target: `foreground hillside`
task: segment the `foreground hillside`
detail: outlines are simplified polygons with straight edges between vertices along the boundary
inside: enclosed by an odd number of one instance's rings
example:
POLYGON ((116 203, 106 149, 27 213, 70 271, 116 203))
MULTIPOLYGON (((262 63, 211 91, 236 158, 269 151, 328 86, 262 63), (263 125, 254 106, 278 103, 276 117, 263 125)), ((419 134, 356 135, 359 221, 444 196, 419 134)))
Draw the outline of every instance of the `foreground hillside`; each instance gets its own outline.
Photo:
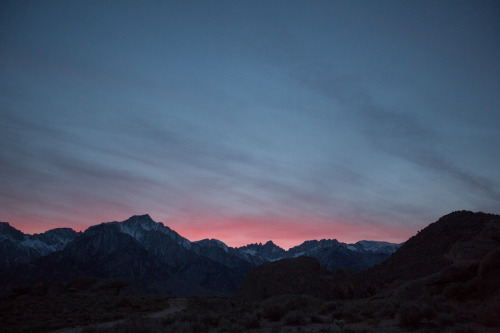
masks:
POLYGON ((169 298, 162 299, 123 293, 124 285, 121 281, 99 282, 107 292, 104 297, 96 286, 82 291, 67 284, 45 285, 18 290, 15 294, 0 299, 0 325, 11 332, 34 331, 25 325, 32 320, 29 314, 34 312, 41 332, 64 327, 81 326, 64 332, 320 332, 394 332, 407 331, 430 332, 499 332, 500 326, 500 216, 496 215, 461 211, 446 215, 414 236, 386 261, 358 275, 343 269, 332 272, 322 268, 317 259, 305 257, 289 258, 268 263, 252 269, 243 282, 237 296, 190 297, 186 300, 169 298), (90 308, 70 306, 75 302, 100 304, 99 316, 90 308), (52 304, 45 307, 39 304, 52 304))
POLYGON ((388 325, 382 331, 390 330, 390 323, 396 319, 399 328, 438 331, 452 327, 457 330, 476 332, 486 331, 490 328, 500 328, 500 242, 500 215, 459 211, 442 217, 411 238, 384 262, 356 275, 344 270, 338 270, 334 273, 323 271, 310 260, 297 260, 293 262, 272 263, 253 269, 242 284, 239 295, 249 301, 258 299, 264 301, 269 298, 298 293, 308 295, 320 300, 333 302, 345 312, 338 313, 336 319, 344 319, 354 327, 356 323, 370 321, 372 329, 376 330, 382 325, 388 325), (300 278, 300 285, 295 281, 300 278))

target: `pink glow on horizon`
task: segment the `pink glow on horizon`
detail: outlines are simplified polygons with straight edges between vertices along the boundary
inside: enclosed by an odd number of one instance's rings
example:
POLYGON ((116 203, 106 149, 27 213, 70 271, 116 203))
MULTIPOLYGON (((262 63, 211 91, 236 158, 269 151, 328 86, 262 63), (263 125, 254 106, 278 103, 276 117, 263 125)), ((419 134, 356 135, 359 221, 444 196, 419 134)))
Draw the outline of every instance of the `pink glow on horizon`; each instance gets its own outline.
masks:
POLYGON ((170 222, 169 226, 184 237, 192 241, 208 238, 219 239, 229 246, 238 247, 253 243, 264 243, 271 240, 277 245, 286 249, 299 245, 307 240, 334 239, 347 243, 354 243, 361 240, 373 240, 400 243, 405 241, 417 232, 406 228, 391 227, 378 225, 359 225, 328 220, 310 218, 306 220, 297 220, 280 217, 242 217, 227 219, 205 219, 203 225, 181 221, 170 222))
MULTIPOLYGON (((153 220, 164 224, 191 241, 195 241, 207 238, 214 238, 222 241, 229 246, 238 247, 253 243, 264 243, 271 240, 277 245, 286 249, 299 245, 307 240, 319 239, 336 239, 341 242, 352 243, 362 240, 373 240, 400 243, 405 241, 418 231, 398 226, 392 226, 370 223, 334 221, 314 216, 302 216, 294 218, 281 216, 264 216, 220 217, 209 216, 201 217, 187 217, 176 219, 163 220, 157 216, 151 216, 153 220)), ((85 231, 88 227, 105 222, 125 220, 132 215, 118 219, 112 214, 99 214, 95 213, 85 217, 86 224, 80 219, 66 219, 56 218, 50 219, 27 215, 18 216, 15 220, 5 220, 14 227, 27 234, 41 233, 54 228, 68 227, 78 231, 85 231)))

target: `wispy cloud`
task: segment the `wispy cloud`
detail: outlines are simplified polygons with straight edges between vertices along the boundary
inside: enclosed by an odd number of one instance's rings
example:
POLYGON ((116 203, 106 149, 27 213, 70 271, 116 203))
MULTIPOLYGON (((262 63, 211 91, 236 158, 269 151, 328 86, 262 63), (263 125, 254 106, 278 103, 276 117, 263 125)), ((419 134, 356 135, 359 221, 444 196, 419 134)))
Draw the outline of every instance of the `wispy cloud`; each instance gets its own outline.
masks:
POLYGON ((277 234, 290 221, 290 237, 333 232, 337 229, 384 231, 402 226, 414 230, 452 209, 498 209, 500 198, 497 145, 498 70, 493 66, 496 52, 492 27, 497 26, 495 11, 487 5, 477 7, 477 17, 471 17, 464 7, 437 6, 427 13, 427 6, 390 6, 330 3, 312 7, 299 2, 284 6, 235 6, 224 4, 205 6, 159 5, 154 9, 131 4, 113 13, 111 21, 106 8, 70 3, 59 4, 53 13, 51 5, 33 4, 33 12, 12 4, 5 8, 15 14, 6 18, 0 39, 7 47, 1 52, 0 109, 0 210, 4 221, 34 220, 33 225, 49 223, 83 225, 144 213, 186 229, 217 226, 219 232, 229 237, 240 223, 253 238, 265 226, 277 234), (465 155, 458 144, 466 142, 468 149, 465 155), (456 27, 460 30, 442 31, 439 27, 456 27))

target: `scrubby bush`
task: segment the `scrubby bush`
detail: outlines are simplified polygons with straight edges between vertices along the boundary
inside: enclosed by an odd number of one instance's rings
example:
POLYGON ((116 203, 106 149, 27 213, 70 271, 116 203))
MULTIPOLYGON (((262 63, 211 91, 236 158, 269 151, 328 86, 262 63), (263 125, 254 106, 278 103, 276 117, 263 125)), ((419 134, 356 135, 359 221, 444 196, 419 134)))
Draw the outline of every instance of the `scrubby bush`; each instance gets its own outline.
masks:
POLYGON ((209 327, 217 327, 219 323, 219 319, 220 319, 218 315, 212 312, 208 312, 208 313, 203 314, 200 319, 201 322, 205 325, 209 327))
POLYGON ((361 314, 365 317, 368 318, 374 318, 375 314, 376 308, 370 304, 366 304, 361 310, 361 314))
POLYGON ((395 305, 391 303, 386 303, 385 305, 380 308, 380 310, 375 313, 375 316, 381 318, 387 318, 391 319, 395 318, 397 311, 397 309, 395 305))
POLYGON ((500 299, 497 299, 484 306, 481 310, 480 317, 480 321, 485 325, 491 327, 500 327, 500 299))
POLYGON ((415 303, 409 303, 411 304, 406 304, 402 306, 399 312, 399 323, 400 327, 405 328, 417 328, 421 326, 422 321, 426 318, 426 314, 424 310, 420 306, 415 303))
POLYGON ((176 316, 170 315, 171 316, 166 316, 166 317, 161 319, 160 322, 162 326, 169 326, 176 322, 178 318, 176 316))
POLYGON ((322 305, 319 310, 318 309, 319 314, 329 314, 336 310, 337 306, 337 303, 335 302, 327 302, 322 305))
POLYGON ((209 330, 209 329, 204 323, 200 322, 193 322, 195 323, 191 323, 191 328, 190 326, 191 332, 195 333, 199 333, 208 332, 209 330))
POLYGON ((324 321, 322 317, 320 315, 316 314, 311 314, 310 319, 311 322, 314 323, 323 323, 324 321))
POLYGON ((239 324, 233 323, 228 326, 224 327, 222 331, 224 332, 231 333, 236 333, 245 332, 245 328, 239 324))
POLYGON ((132 306, 132 303, 130 299, 126 297, 120 297, 115 301, 115 305, 117 308, 121 308, 128 307, 132 306))
POLYGON ((436 321, 441 327, 446 327, 453 326, 453 325, 456 321, 456 320, 455 316, 451 313, 447 312, 442 312, 437 316, 436 321))
POLYGON ((468 300, 477 298, 479 296, 477 282, 475 278, 464 283, 462 282, 451 283, 446 286, 443 291, 443 296, 447 298, 463 302, 468 300))
POLYGON ((303 313, 300 311, 291 311, 293 312, 289 312, 285 317, 285 323, 288 325, 301 325, 305 324, 305 318, 304 313, 303 313))
POLYGON ((459 327, 454 329, 454 333, 476 333, 477 331, 477 330, 471 327, 459 327))
POLYGON ((346 303, 343 308, 342 311, 342 318, 349 322, 359 322, 363 320, 363 314, 362 316, 360 306, 354 303, 346 303))
POLYGON ((244 315, 241 321, 242 325, 247 329, 254 329, 259 328, 261 327, 259 315, 255 313, 253 314, 248 313, 244 315))
POLYGON ((282 319, 283 317, 287 312, 287 310, 285 306, 281 304, 274 303, 270 303, 265 306, 262 313, 263 318, 268 319, 272 321, 278 321, 282 319))

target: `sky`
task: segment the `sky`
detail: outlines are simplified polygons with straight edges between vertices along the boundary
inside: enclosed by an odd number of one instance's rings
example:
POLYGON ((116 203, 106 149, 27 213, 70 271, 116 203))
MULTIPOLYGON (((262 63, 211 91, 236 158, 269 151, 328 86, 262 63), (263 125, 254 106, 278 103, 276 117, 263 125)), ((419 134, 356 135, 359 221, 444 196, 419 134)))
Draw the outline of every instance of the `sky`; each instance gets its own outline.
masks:
POLYGON ((214 237, 233 247, 271 240, 285 249, 311 239, 334 238, 347 243, 363 239, 402 242, 441 216, 460 209, 500 214, 500 5, 495 1, 2 1, 0 14, 0 219, 29 234, 63 226, 81 230, 101 222, 122 221, 133 215, 148 214, 192 241, 214 237))

